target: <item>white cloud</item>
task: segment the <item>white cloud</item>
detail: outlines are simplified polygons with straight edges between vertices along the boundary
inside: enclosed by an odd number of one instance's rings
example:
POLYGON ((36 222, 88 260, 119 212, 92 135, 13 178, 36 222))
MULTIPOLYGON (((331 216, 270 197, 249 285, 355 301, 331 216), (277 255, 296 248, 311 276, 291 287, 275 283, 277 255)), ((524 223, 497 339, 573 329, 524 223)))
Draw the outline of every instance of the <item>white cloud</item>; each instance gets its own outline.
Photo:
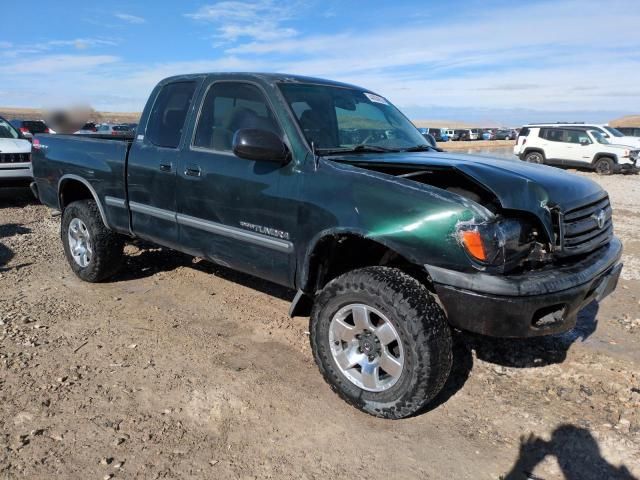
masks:
POLYGON ((0 48, 5 49, 11 48, 13 44, 11 42, 5 41, 0 41, 0 48))
POLYGON ((265 42, 291 38, 298 34, 297 30, 281 25, 291 19, 295 10, 295 5, 270 0, 242 1, 230 0, 204 6, 193 13, 184 15, 191 19, 212 24, 216 30, 213 37, 216 41, 215 46, 223 45, 227 43, 235 42, 240 39, 247 39, 265 42))
POLYGON ((40 57, 25 59, 21 59, 12 63, 6 63, 0 66, 0 74, 16 76, 30 74, 37 74, 43 76, 55 74, 60 72, 67 73, 80 71, 84 71, 108 64, 113 64, 119 60, 117 56, 103 55, 49 55, 40 57))
POLYGON ((135 24, 139 24, 146 23, 146 19, 142 17, 124 13, 116 13, 114 16, 119 19, 128 23, 135 24))

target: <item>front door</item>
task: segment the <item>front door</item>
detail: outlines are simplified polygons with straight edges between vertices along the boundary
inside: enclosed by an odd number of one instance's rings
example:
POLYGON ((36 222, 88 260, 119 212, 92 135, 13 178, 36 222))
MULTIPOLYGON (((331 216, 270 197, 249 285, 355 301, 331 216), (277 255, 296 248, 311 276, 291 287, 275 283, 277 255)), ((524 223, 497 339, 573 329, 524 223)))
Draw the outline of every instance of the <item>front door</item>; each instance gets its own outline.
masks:
POLYGON ((296 203, 285 200, 291 197, 298 175, 292 175, 293 162, 285 166, 273 162, 248 160, 237 157, 232 150, 233 135, 239 130, 246 128, 272 131, 284 139, 282 130, 265 96, 259 87, 250 83, 222 81, 212 84, 204 97, 190 147, 186 147, 179 163, 177 209, 181 243, 190 253, 210 259, 220 264, 286 285, 292 285, 294 268, 293 236, 297 219, 296 203))
POLYGON ((178 246, 178 228, 176 220, 176 178, 180 152, 179 147, 186 119, 191 105, 197 81, 181 81, 165 84, 158 89, 149 115, 145 132, 137 137, 130 150, 128 165, 128 184, 129 206, 132 218, 132 230, 136 235, 165 246, 174 247, 178 246))

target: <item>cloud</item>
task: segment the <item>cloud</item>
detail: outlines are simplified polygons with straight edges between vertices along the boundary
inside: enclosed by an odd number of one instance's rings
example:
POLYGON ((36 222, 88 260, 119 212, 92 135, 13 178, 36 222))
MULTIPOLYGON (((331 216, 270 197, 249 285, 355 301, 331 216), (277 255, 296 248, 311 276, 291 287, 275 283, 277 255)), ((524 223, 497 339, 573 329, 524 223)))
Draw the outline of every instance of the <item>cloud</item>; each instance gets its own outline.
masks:
POLYGON ((0 74, 18 76, 18 75, 35 74, 45 76, 61 72, 67 73, 81 71, 86 71, 96 67, 114 63, 120 60, 119 57, 107 55, 48 55, 37 58, 21 59, 12 63, 6 63, 0 66, 0 74))
POLYGON ((11 42, 5 41, 0 41, 0 48, 4 49, 8 49, 12 47, 13 44, 11 42))
POLYGON ((295 4, 284 5, 285 2, 277 2, 272 0, 240 1, 231 0, 203 6, 194 13, 185 14, 185 16, 194 20, 212 24, 216 30, 213 37, 216 41, 214 45, 219 46, 245 39, 267 42, 295 37, 299 33, 294 28, 283 26, 283 23, 294 17, 295 4))
POLYGON ((113 15, 119 19, 128 23, 133 24, 141 24, 146 23, 146 19, 142 17, 124 13, 117 13, 113 15))

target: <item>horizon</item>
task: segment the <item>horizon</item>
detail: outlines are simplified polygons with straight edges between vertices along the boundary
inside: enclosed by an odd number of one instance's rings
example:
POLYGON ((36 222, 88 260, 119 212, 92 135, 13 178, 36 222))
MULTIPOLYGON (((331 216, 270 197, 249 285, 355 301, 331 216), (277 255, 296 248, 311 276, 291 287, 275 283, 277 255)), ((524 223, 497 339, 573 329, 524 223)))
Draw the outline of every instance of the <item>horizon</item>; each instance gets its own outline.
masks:
POLYGON ((368 2, 367 6, 341 5, 339 1, 299 0, 284 4, 272 0, 211 2, 191 0, 178 3, 161 1, 151 10, 141 1, 113 0, 107 7, 67 1, 41 5, 27 23, 20 8, 8 9, 0 39, 0 104, 17 108, 41 108, 83 103, 101 112, 140 112, 154 84, 166 76, 197 71, 284 71, 294 74, 321 77, 362 86, 386 97, 411 118, 452 118, 471 123, 521 124, 537 121, 584 121, 601 123, 640 112, 640 89, 632 82, 640 68, 640 41, 630 34, 640 22, 640 14, 631 0, 616 0, 602 8, 601 2, 572 0, 559 4, 546 0, 519 5, 500 1, 453 1, 445 12, 412 0, 392 7, 381 1, 368 2))

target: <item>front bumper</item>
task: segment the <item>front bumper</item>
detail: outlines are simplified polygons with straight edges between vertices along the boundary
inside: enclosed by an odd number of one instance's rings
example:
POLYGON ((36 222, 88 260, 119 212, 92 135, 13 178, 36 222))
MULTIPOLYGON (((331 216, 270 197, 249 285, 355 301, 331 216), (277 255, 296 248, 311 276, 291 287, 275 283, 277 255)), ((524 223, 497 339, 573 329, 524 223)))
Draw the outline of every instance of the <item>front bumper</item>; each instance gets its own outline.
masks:
POLYGON ((496 337, 529 337, 563 332, 575 326, 577 314, 582 308, 594 300, 600 301, 615 289, 622 267, 620 260, 623 244, 615 237, 610 243, 574 264, 525 274, 499 276, 482 273, 466 273, 430 266, 426 267, 434 282, 435 289, 446 311, 450 324, 457 328, 496 337))
POLYGON ((640 173, 640 169, 637 165, 637 160, 632 163, 619 163, 615 164, 614 169, 614 173, 632 174, 640 173))
POLYGON ((20 163, 6 164, 2 163, 4 164, 0 164, 0 180, 5 179, 28 179, 33 178, 31 163, 20 163))

